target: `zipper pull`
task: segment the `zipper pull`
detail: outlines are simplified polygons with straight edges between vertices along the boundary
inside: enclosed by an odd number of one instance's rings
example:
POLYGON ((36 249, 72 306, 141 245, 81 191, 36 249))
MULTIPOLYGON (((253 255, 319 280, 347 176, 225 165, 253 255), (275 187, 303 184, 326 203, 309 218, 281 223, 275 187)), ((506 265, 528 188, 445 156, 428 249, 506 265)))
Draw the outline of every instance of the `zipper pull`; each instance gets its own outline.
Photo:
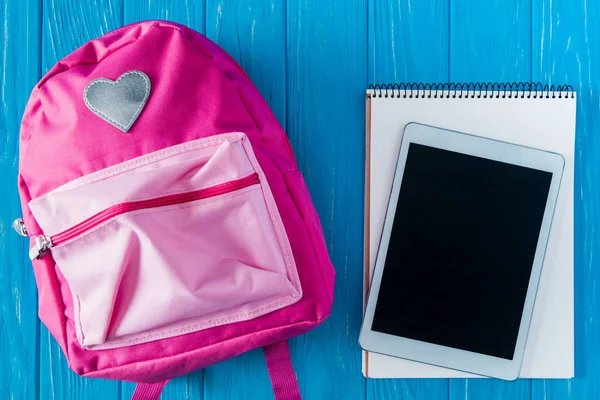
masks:
MULTIPOLYGON (((44 256, 47 252, 53 245, 50 237, 43 235, 35 237, 35 244, 29 251, 29 257, 32 261, 41 257, 44 256)), ((28 237, 28 233, 26 228, 22 217, 16 219, 13 223, 13 227, 18 234, 25 237, 28 237)))
POLYGON ((28 236, 26 226, 25 228, 24 222, 22 217, 16 219, 13 223, 13 227, 16 232, 20 235, 26 237, 28 236))
POLYGON ((35 237, 35 246, 30 249, 29 253, 29 257, 32 261, 41 257, 44 256, 53 245, 50 237, 43 235, 35 237))

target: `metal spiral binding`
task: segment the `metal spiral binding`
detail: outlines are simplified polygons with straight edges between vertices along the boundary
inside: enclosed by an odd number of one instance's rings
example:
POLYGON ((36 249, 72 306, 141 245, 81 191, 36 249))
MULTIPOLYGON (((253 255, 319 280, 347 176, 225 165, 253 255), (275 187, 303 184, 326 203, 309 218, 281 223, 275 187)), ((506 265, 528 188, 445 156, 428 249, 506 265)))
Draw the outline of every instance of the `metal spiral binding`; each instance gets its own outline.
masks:
POLYGON ((486 83, 398 83, 368 85, 373 92, 372 98, 401 98, 476 98, 574 98, 574 88, 570 85, 551 85, 533 82, 517 83, 498 83, 488 82, 486 83))

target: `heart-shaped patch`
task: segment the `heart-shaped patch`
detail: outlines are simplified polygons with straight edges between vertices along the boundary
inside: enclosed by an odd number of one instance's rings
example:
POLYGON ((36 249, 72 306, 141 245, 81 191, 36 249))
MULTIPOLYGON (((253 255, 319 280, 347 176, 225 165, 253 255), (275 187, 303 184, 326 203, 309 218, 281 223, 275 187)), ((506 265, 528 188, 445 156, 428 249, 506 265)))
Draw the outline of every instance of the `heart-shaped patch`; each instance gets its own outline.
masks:
POLYGON ((124 132, 128 132, 142 111, 149 96, 151 87, 149 78, 145 73, 136 70, 132 70, 124 73, 115 81, 105 78, 96 79, 90 82, 86 87, 84 91, 84 102, 89 109, 101 118, 124 132))

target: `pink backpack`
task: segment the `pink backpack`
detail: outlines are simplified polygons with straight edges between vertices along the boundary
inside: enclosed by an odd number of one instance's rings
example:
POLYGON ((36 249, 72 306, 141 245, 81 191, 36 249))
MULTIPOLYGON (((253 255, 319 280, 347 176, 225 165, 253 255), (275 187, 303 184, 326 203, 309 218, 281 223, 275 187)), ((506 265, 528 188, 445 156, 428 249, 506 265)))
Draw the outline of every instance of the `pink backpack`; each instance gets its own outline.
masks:
POLYGON ((334 271, 327 252, 320 224, 286 135, 246 74, 222 49, 193 30, 174 23, 149 21, 120 28, 79 48, 54 66, 34 89, 22 120, 19 185, 24 218, 15 221, 15 229, 30 237, 30 255, 39 292, 39 317, 63 349, 70 366, 78 375, 138 382, 134 399, 156 399, 167 380, 238 355, 253 348, 264 347, 276 399, 296 399, 300 396, 285 339, 310 331, 329 316, 333 297, 334 271))

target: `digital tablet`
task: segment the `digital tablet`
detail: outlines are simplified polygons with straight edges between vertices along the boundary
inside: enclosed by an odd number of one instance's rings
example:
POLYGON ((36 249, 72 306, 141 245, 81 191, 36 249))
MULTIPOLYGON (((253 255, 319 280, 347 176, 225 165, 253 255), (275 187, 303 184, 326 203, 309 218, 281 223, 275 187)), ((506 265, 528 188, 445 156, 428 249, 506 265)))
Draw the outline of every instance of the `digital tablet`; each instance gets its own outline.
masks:
POLYGON ((412 123, 405 128, 359 341, 365 350, 506 380, 516 379, 519 374, 565 160, 558 154, 424 125, 412 123))

